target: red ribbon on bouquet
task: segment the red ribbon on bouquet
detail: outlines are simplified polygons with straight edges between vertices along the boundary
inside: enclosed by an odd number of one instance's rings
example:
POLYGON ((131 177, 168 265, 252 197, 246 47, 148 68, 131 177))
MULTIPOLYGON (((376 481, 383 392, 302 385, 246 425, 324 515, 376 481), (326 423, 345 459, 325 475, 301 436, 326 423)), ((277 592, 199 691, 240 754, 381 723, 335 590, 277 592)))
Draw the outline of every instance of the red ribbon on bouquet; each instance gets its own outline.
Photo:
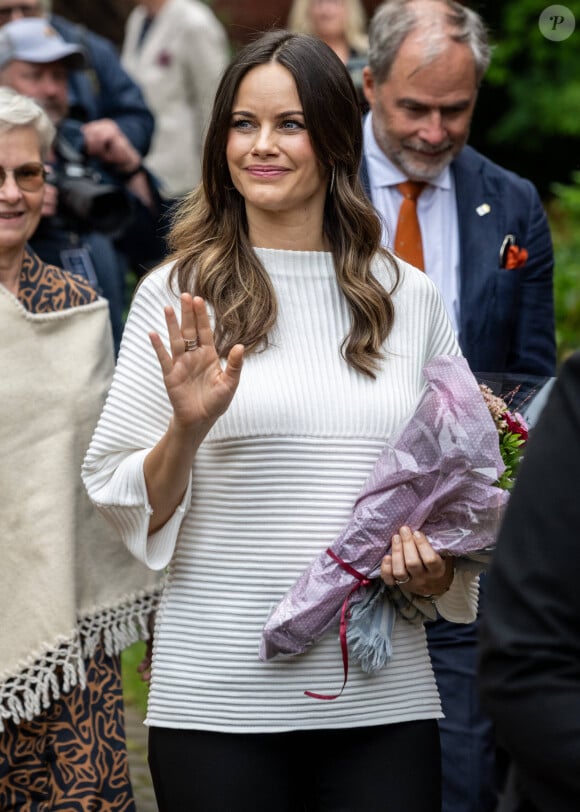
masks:
POLYGON ((326 552, 341 568, 354 577, 357 581, 346 597, 342 605, 339 632, 343 664, 343 684, 339 692, 333 695, 321 694, 310 691, 304 691, 304 694, 309 697, 322 700, 333 700, 339 697, 343 692, 346 686, 348 675, 348 656, 347 633, 348 620, 349 616, 348 611, 350 598, 353 593, 361 587, 369 586, 373 581, 362 574, 334 553, 331 548, 327 548, 326 552))

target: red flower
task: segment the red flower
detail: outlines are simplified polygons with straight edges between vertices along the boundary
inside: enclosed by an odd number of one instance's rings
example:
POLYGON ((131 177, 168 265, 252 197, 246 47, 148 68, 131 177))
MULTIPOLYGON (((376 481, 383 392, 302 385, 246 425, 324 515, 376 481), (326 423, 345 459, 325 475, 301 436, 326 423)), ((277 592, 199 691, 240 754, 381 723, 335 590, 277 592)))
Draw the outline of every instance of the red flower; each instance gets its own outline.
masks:
POLYGON ((521 268, 526 262, 528 258, 528 251, 524 248, 520 248, 516 245, 510 245, 507 249, 504 268, 509 269, 521 268))
POLYGON ((522 416, 517 412, 506 411, 502 416, 503 420, 506 422, 508 430, 512 433, 520 436, 526 442, 528 438, 528 428, 522 416))

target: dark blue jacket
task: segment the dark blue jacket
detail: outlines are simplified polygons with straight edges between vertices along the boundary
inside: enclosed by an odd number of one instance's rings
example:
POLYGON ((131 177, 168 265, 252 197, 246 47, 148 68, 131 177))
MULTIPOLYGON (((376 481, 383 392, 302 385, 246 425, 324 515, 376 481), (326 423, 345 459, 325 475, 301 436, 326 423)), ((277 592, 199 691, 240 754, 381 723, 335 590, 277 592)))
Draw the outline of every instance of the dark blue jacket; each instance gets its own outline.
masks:
MULTIPOLYGON (((553 290, 553 251, 548 222, 538 194, 531 182, 499 166, 467 145, 451 164, 456 192, 459 229, 460 263, 460 301, 459 344, 474 373, 496 372, 551 376, 555 374, 556 359, 553 290), (507 271, 500 263, 500 250, 506 234, 513 234, 517 245, 528 250, 528 259, 523 267, 507 271)), ((361 179, 370 197, 370 188, 367 165, 363 162, 361 179)))

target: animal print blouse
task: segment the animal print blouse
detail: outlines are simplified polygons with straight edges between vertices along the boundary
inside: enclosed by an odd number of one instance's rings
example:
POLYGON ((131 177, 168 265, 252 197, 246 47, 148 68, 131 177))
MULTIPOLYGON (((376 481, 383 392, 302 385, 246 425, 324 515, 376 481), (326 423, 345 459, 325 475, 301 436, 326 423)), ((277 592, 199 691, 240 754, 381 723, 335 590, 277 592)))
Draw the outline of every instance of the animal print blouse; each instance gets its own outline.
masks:
POLYGON ((18 299, 28 312, 37 313, 45 313, 63 310, 73 307, 88 304, 97 300, 98 294, 83 277, 75 275, 55 266, 44 263, 31 249, 27 247, 23 261, 19 286, 18 299))

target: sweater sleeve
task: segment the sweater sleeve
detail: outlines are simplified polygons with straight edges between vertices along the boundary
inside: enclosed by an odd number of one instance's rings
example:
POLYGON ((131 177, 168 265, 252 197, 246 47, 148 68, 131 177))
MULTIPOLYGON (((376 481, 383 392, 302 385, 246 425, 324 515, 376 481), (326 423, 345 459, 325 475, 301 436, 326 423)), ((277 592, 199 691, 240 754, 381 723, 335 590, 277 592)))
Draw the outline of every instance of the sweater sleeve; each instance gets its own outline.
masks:
MULTIPOLYGON (((413 268, 407 267, 405 272, 413 274, 413 281, 425 288, 424 319, 429 326, 426 344, 426 362, 439 355, 462 355, 441 295, 435 284, 422 273, 413 268)), ((449 622, 470 623, 476 620, 479 591, 479 577, 473 569, 462 569, 460 560, 456 567, 454 579, 449 590, 436 600, 436 607, 439 614, 449 622)))
POLYGON ((431 295, 428 300, 428 317, 430 321, 430 329, 428 349, 428 360, 439 355, 462 355, 453 327, 447 313, 441 293, 434 283, 423 274, 424 279, 431 287, 431 295))
POLYGON ((447 621, 459 623, 471 623, 476 620, 479 594, 479 576, 468 570, 457 567, 450 589, 435 601, 436 608, 440 615, 447 621))
MULTIPOLYGON (((412 347, 423 367, 433 358, 440 355, 462 355, 461 351, 440 292, 432 280, 423 272, 397 258, 400 275, 399 281, 393 293, 393 301, 395 308, 395 321, 402 325, 401 333, 405 342, 412 338, 412 347)), ((389 277, 379 274, 379 279, 388 290, 393 286, 389 282, 389 277)), ((389 337, 387 348, 391 341, 389 337)))
POLYGON ((169 291, 167 280, 169 268, 165 267, 147 277, 137 291, 125 328, 117 365, 108 396, 83 464, 82 477, 89 496, 97 508, 120 534, 131 553, 152 569, 159 570, 168 564, 173 553, 181 523, 190 503, 191 479, 181 503, 173 515, 156 533, 148 536, 148 528, 152 509, 149 503, 143 468, 145 458, 165 432, 172 413, 158 361, 149 339, 149 332, 156 331, 167 345, 167 331, 163 311, 165 303, 177 307, 178 298, 169 291))

